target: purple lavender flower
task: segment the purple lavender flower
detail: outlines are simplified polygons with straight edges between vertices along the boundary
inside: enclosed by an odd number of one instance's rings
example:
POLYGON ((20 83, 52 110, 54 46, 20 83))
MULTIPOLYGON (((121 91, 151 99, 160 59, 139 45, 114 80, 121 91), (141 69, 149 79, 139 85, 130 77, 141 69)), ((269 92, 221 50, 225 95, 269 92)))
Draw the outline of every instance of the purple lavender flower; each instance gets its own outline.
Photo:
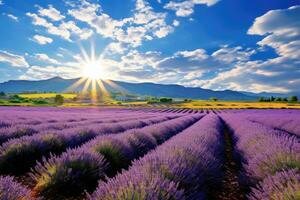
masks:
POLYGON ((30 190, 20 184, 14 180, 14 178, 10 176, 0 176, 0 199, 3 200, 31 200, 34 198, 30 197, 30 190))
POLYGON ((287 171, 283 171, 267 177, 261 182, 260 182, 256 188, 252 188, 252 192, 249 196, 249 200, 272 200, 291 199, 295 199, 295 200, 300 198, 300 174, 299 170, 289 170, 287 171))
POLYGON ((31 175, 34 180, 36 184, 33 190, 35 195, 41 195, 49 199, 61 199, 71 197, 84 195, 84 190, 90 191, 90 190, 95 188, 95 184, 99 178, 103 176, 106 166, 104 161, 104 157, 99 154, 90 152, 83 149, 73 149, 75 150, 70 150, 60 156, 61 157, 52 156, 52 158, 48 160, 44 160, 44 164, 40 163, 35 167, 34 171, 31 175))
POLYGON ((95 193, 88 198, 91 200, 115 200, 128 199, 151 200, 163 199, 166 200, 180 200, 184 199, 183 191, 179 190, 177 184, 171 181, 165 179, 156 174, 152 176, 152 174, 148 174, 141 172, 137 167, 129 172, 123 174, 111 179, 107 184, 100 182, 99 187, 95 193))

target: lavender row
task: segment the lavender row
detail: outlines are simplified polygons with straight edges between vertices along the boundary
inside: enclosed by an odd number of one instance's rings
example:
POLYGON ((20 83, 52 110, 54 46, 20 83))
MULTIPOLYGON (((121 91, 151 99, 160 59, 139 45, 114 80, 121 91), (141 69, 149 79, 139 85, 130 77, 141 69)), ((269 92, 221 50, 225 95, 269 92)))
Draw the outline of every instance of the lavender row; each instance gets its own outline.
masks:
MULTIPOLYGON (((94 109, 75 109, 77 108, 69 109, 58 109, 53 113, 54 108, 26 108, 28 109, 20 108, 14 108, 8 107, 10 108, 1 108, 0 113, 0 129, 4 123, 6 125, 12 123, 12 125, 17 124, 31 125, 35 125, 40 124, 46 122, 52 123, 61 122, 71 122, 87 120, 92 120, 102 118, 108 118, 113 116, 117 117, 123 116, 128 117, 133 114, 129 111, 119 110, 109 109, 111 110, 103 110, 105 111, 94 109)), ((153 115, 153 113, 146 113, 139 111, 135 113, 140 113, 144 115, 144 116, 149 115, 153 115)))
MULTIPOLYGON (((74 129, 79 127, 82 129, 101 124, 102 123, 118 123, 133 120, 139 119, 141 115, 134 115, 130 117, 123 116, 119 117, 116 120, 116 116, 112 117, 110 118, 112 119, 101 119, 90 121, 77 122, 61 123, 57 123, 53 124, 51 123, 47 124, 33 125, 22 125, 10 126, 2 128, 0 128, 0 145, 9 140, 9 139, 18 138, 24 136, 30 136, 38 133, 45 132, 66 131, 66 129, 74 129)), ((144 116, 143 119, 153 118, 155 116, 144 116)))
POLYGON ((215 115, 206 115, 203 119, 185 130, 139 160, 135 161, 128 171, 124 171, 115 177, 110 179, 106 182, 100 180, 97 190, 88 198, 92 200, 135 199, 147 200, 158 199, 172 199, 176 200, 191 199, 196 199, 200 200, 206 198, 209 192, 210 186, 218 186, 220 182, 222 174, 222 169, 223 139, 221 133, 223 128, 220 119, 215 115))
MULTIPOLYGON (((263 125, 246 120, 241 120, 241 116, 230 114, 223 114, 222 117, 231 128, 233 131, 235 139, 237 151, 242 156, 243 166, 245 171, 243 175, 249 182, 245 181, 244 184, 252 186, 253 196, 257 196, 258 191, 264 194, 268 193, 265 190, 268 186, 261 187, 259 185, 264 184, 264 180, 270 179, 278 173, 285 173, 285 171, 294 170, 300 170, 300 144, 297 137, 291 136, 263 125)), ((281 195, 284 194, 284 189, 276 192, 281 195)), ((289 191, 295 194, 297 190, 289 191)), ((268 196, 269 200, 273 196, 268 196)), ((272 187, 276 188, 275 183, 272 187)), ((271 184, 269 180, 268 184, 271 184)))
POLYGON ((268 115, 264 116, 258 115, 248 115, 247 118, 253 121, 259 122, 265 124, 274 128, 281 129, 296 135, 300 137, 300 115, 295 115, 291 114, 287 115, 282 114, 284 115, 271 115, 273 116, 268 115))
POLYGON ((51 151, 54 154, 59 154, 63 152, 66 148, 72 148, 82 144, 94 138, 99 135, 112 133, 116 133, 125 131, 129 129, 137 128, 141 128, 148 125, 157 123, 165 121, 170 119, 170 117, 159 117, 143 120, 132 120, 124 122, 116 123, 111 123, 96 125, 92 127, 81 129, 83 128, 68 129, 59 133, 44 133, 36 134, 32 136, 23 136, 23 137, 11 140, 1 145, 0 150, 0 173, 5 174, 20 175, 26 172, 39 160, 44 156, 48 157, 51 151))
MULTIPOLYGON (((142 115, 139 113, 134 113, 118 114, 114 113, 102 114, 87 114, 75 116, 70 113, 55 113, 55 114, 51 120, 51 117, 44 113, 38 113, 34 115, 32 113, 12 112, 12 113, 0 115, 0 129, 12 126, 23 125, 35 125, 35 126, 39 125, 44 126, 48 124, 52 124, 53 125, 57 124, 66 123, 70 124, 74 123, 74 124, 87 121, 93 121, 97 122, 100 121, 104 121, 109 122, 107 121, 113 120, 117 117, 121 119, 131 118, 132 116, 137 115, 142 115)), ((151 117, 155 115, 153 114, 143 114, 143 116, 147 117, 151 117)))
POLYGON ((142 156, 155 147, 200 119, 201 115, 190 115, 157 124, 139 129, 126 131, 124 134, 100 136, 82 146, 81 148, 69 150, 58 157, 54 156, 36 166, 32 176, 35 181, 34 193, 41 195, 49 199, 61 199, 75 197, 84 195, 84 190, 91 191, 96 188, 98 180, 102 179, 106 176, 112 177, 123 168, 127 168, 130 164, 132 160, 142 156))

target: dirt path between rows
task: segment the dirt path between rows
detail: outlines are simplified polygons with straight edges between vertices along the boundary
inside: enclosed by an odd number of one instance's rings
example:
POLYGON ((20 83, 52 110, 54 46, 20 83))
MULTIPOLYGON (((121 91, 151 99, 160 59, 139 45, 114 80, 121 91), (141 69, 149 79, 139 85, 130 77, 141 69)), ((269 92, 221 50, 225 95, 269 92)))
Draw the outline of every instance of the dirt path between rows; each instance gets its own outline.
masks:
POLYGON ((242 200, 246 199, 245 195, 245 191, 243 191, 241 185, 240 186, 238 175, 240 171, 240 163, 233 158, 234 146, 228 127, 225 125, 224 131, 223 133, 225 145, 225 150, 224 154, 225 158, 223 166, 224 174, 223 180, 222 181, 222 185, 220 190, 216 196, 216 199, 225 200, 242 200))

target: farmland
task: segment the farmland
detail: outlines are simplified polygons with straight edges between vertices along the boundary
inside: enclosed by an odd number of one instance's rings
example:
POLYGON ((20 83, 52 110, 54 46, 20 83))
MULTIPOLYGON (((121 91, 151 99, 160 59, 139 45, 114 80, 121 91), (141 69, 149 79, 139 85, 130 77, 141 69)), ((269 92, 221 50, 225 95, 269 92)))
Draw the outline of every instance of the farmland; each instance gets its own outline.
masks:
POLYGON ((197 110, 181 108, 83 108, 49 107, 0 107, 0 194, 2 199, 89 199, 93 200, 134 199, 192 199, 275 199, 298 199, 300 187, 300 111, 288 109, 276 110, 197 110))
MULTIPOLYGON (((25 98, 33 99, 37 99, 41 98, 42 99, 49 98, 53 98, 58 94, 54 93, 31 93, 27 94, 19 94, 20 97, 25 98)), ((77 96, 77 94, 67 93, 62 93, 61 95, 66 99, 71 99, 77 96)))

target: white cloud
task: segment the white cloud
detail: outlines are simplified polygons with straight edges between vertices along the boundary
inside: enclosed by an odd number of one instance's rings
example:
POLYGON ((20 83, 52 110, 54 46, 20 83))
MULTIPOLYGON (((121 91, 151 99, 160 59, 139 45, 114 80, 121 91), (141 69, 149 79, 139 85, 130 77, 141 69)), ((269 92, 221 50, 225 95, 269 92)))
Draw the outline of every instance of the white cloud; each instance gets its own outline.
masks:
POLYGON ((194 9, 195 5, 201 5, 211 6, 217 3, 220 0, 185 0, 181 2, 179 2, 171 1, 164 6, 165 9, 167 9, 175 11, 177 16, 182 17, 187 17, 194 13, 194 9))
POLYGON ((197 70, 201 70, 202 72, 206 72, 212 70, 221 69, 224 67, 226 68, 227 66, 222 64, 212 56, 208 55, 204 49, 194 49, 196 50, 186 51, 179 51, 175 53, 171 56, 161 59, 157 65, 157 69, 158 68, 163 71, 175 71, 178 73, 184 73, 184 75, 187 73, 197 70))
POLYGON ((38 12, 40 16, 48 17, 50 19, 54 21, 59 21, 65 18, 65 16, 64 16, 56 9, 51 5, 48 5, 50 6, 46 9, 41 7, 40 6, 38 12))
POLYGON ((217 73, 215 77, 205 80, 199 81, 200 86, 213 89, 222 89, 227 88, 237 90, 241 90, 259 92, 300 92, 299 85, 299 81, 300 73, 299 69, 300 59, 300 23, 298 19, 300 18, 300 6, 296 6, 286 9, 270 11, 260 17, 258 17, 248 31, 248 34, 254 34, 264 36, 262 40, 258 42, 259 47, 257 51, 264 51, 264 47, 268 46, 275 49, 279 57, 263 60, 258 60, 250 61, 249 59, 252 54, 256 53, 256 51, 250 49, 243 50, 239 47, 232 48, 225 46, 213 53, 213 56, 217 59, 232 66, 232 67, 227 70, 217 73))
POLYGON ((169 26, 165 26, 158 29, 158 30, 153 33, 159 38, 162 38, 167 36, 171 31, 172 33, 174 29, 172 28, 174 27, 169 26))
POLYGON ((48 78, 59 76, 65 78, 74 78, 74 76, 78 75, 78 68, 74 67, 66 66, 53 66, 49 65, 51 66, 32 66, 27 70, 25 74, 22 75, 18 78, 28 80, 33 80, 50 79, 48 78))
POLYGON ((51 38, 40 35, 34 35, 32 40, 42 45, 44 45, 49 43, 49 44, 53 42, 53 39, 51 38))
POLYGON ((255 35, 261 35, 266 37, 262 40, 257 43, 262 46, 269 46, 275 49, 277 53, 281 56, 287 57, 295 59, 299 59, 300 55, 300 6, 294 6, 287 9, 276 10, 272 10, 261 16, 255 19, 253 24, 248 31, 248 34, 255 35))
POLYGON ((26 60, 23 56, 10 53, 9 52, 0 50, 0 62, 5 62, 10 64, 11 66, 16 67, 26 68, 30 66, 29 65, 26 60))
POLYGON ((214 57, 218 60, 219 60, 225 63, 231 63, 241 61, 246 61, 250 59, 250 56, 254 54, 255 52, 255 50, 249 49, 244 50, 241 46, 233 47, 223 46, 222 48, 214 52, 212 55, 214 57))
POLYGON ((112 54, 123 54, 127 49, 127 45, 123 43, 117 42, 113 42, 108 45, 107 46, 104 51, 103 54, 107 54, 105 53, 112 54))
POLYGON ((195 49, 197 50, 187 51, 180 51, 175 53, 176 56, 182 56, 186 58, 190 58, 192 60, 203 60, 209 57, 207 56, 209 55, 207 55, 205 50, 203 49, 195 49))
POLYGON ((58 27, 53 24, 49 22, 44 18, 41 17, 36 14, 32 13, 26 13, 27 16, 31 17, 33 21, 32 23, 35 25, 45 27, 48 33, 54 35, 60 36, 62 38, 66 40, 71 41, 70 37, 71 35, 70 31, 67 29, 61 26, 58 26, 58 27))
POLYGON ((81 40, 85 40, 92 36, 93 32, 92 30, 84 28, 82 29, 78 27, 75 23, 76 22, 70 21, 66 22, 63 22, 60 26, 61 28, 69 30, 72 33, 78 36, 81 40))
POLYGON ((288 58, 280 57, 276 57, 278 58, 269 59, 265 61, 251 61, 239 62, 233 65, 233 67, 228 70, 218 73, 215 77, 208 80, 203 80, 200 86, 207 88, 216 89, 222 89, 226 88, 236 90, 240 90, 258 92, 299 92, 299 85, 297 85, 297 81, 300 76, 300 71, 299 71, 295 60, 289 60, 288 58))
POLYGON ((85 22, 95 29, 97 33, 106 38, 111 38, 114 42, 127 44, 132 47, 136 47, 141 45, 143 41, 147 40, 151 40, 154 38, 161 38, 165 37, 169 34, 174 31, 173 26, 166 24, 166 13, 155 12, 148 2, 144 0, 137 0, 134 11, 133 16, 121 19, 114 19, 110 16, 103 12, 100 5, 91 3, 85 0, 82 0, 81 3, 74 8, 69 10, 68 13, 69 14, 78 20, 85 22))
POLYGON ((51 58, 46 54, 40 53, 36 53, 38 54, 34 54, 36 55, 34 56, 37 60, 45 62, 52 64, 60 64, 60 62, 52 58, 51 58))
POLYGON ((27 16, 31 17, 33 21, 32 23, 37 26, 41 26, 46 28, 47 32, 50 34, 59 36, 64 39, 71 42, 71 36, 74 35, 78 37, 82 40, 88 39, 93 33, 93 31, 89 29, 84 28, 82 29, 77 26, 74 21, 63 22, 65 21, 62 22, 57 26, 52 23, 47 21, 46 19, 41 17, 34 13, 26 13, 27 16))
POLYGON ((178 20, 174 20, 173 22, 173 26, 177 27, 178 25, 179 27, 180 23, 178 20))
POLYGON ((14 16, 16 15, 11 14, 7 14, 7 18, 8 17, 13 20, 17 22, 18 22, 18 17, 14 16))
POLYGON ((188 86, 209 88, 210 89, 222 90, 226 89, 239 90, 258 92, 286 92, 299 91, 299 82, 300 72, 297 66, 297 60, 290 60, 287 58, 279 57, 263 61, 259 60, 250 61, 250 56, 256 53, 253 49, 245 48, 240 46, 232 47, 226 45, 209 55, 204 49, 198 49, 187 51, 179 51, 170 56, 165 57, 159 52, 148 52, 142 53, 135 50, 130 52, 126 55, 122 56, 120 60, 114 61, 117 68, 116 73, 118 74, 117 78, 121 77, 125 80, 140 82, 149 81, 169 83, 176 83, 188 86))
POLYGON ((3 5, 4 4, 3 1, 4 0, 0 0, 0 5, 3 5))

